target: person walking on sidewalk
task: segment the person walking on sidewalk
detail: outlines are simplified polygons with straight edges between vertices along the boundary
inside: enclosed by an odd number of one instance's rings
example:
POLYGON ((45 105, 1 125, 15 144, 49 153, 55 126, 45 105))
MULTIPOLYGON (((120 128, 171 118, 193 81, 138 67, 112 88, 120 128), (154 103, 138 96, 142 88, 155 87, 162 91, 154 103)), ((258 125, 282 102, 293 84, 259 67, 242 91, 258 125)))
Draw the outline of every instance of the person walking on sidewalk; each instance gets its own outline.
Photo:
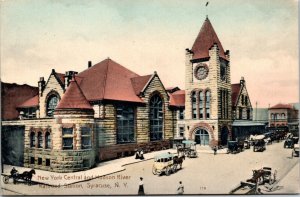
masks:
POLYGON ((214 155, 218 154, 217 153, 217 146, 214 146, 213 151, 214 151, 214 155))
POLYGON ((144 178, 140 177, 139 187, 138 191, 138 195, 145 195, 144 190, 144 186, 143 179, 144 178))
POLYGON ((180 180, 179 185, 177 189, 177 193, 180 195, 182 195, 184 192, 184 187, 181 181, 180 180))

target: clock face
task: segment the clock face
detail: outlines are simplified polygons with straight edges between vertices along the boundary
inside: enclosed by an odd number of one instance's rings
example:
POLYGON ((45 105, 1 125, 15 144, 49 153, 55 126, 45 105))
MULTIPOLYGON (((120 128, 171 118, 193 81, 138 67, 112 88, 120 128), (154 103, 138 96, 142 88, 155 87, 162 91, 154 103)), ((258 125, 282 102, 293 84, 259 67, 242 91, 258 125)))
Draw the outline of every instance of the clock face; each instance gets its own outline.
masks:
POLYGON ((208 74, 209 68, 208 70, 208 66, 204 63, 202 63, 198 64, 195 68, 194 73, 195 78, 199 80, 202 80, 206 78, 208 74))

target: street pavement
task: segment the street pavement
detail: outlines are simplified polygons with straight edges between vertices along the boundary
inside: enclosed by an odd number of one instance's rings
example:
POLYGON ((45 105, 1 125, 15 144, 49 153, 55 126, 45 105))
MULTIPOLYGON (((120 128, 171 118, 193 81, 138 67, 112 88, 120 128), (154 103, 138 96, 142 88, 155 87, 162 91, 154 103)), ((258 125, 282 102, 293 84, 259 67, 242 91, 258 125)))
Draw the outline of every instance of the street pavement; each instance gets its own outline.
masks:
MULTIPOLYGON (((98 167, 87 171, 79 172, 75 176, 95 176, 92 180, 84 181, 86 180, 60 180, 60 182, 50 181, 44 183, 49 185, 40 184, 29 186, 22 184, 15 185, 11 183, 4 185, 2 182, 3 194, 9 195, 14 191, 24 194, 39 195, 75 195, 116 195, 120 194, 129 195, 137 194, 138 184, 140 176, 144 177, 145 190, 146 194, 176 194, 176 188, 179 181, 182 181, 185 187, 185 194, 227 194, 242 181, 252 177, 252 169, 259 169, 265 166, 269 166, 278 171, 278 181, 271 192, 266 188, 262 188, 262 192, 266 194, 292 194, 299 193, 299 158, 291 158, 291 149, 283 149, 283 142, 267 146, 267 150, 263 152, 253 152, 251 148, 238 154, 226 154, 226 149, 219 151, 217 155, 213 155, 213 151, 208 148, 197 148, 199 154, 198 158, 188 158, 184 161, 182 169, 169 176, 156 176, 152 174, 153 156, 159 153, 157 152, 145 154, 145 161, 135 160, 134 157, 129 157, 100 163, 98 167), (100 176, 105 174, 107 176, 100 176)), ((34 178, 37 179, 37 175, 47 176, 54 175, 50 172, 42 171, 38 171, 34 178)), ((160 151, 161 152, 175 152, 175 149, 160 151)), ((5 168, 9 171, 11 168, 7 165, 5 168)), ((62 173, 56 173, 63 176, 62 173)))

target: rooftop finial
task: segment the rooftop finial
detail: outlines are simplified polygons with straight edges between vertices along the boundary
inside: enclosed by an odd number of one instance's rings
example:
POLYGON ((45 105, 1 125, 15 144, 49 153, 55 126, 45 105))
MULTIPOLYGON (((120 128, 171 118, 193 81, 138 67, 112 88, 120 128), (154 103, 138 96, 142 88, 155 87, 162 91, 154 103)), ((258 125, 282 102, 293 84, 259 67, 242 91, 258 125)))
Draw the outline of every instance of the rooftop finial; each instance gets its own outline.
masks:
MULTIPOLYGON (((207 13, 207 7, 209 3, 209 1, 207 1, 205 5, 206 9, 205 7, 206 13, 207 13)), ((208 19, 208 15, 206 14, 206 21, 208 19)))

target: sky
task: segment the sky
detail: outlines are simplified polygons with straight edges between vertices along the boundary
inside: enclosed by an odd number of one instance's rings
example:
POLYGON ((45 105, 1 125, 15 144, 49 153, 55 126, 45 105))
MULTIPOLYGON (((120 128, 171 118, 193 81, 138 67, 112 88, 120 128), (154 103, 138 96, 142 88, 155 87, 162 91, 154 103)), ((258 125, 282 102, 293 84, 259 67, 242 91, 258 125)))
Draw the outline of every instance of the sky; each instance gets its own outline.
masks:
POLYGON ((61 73, 71 70, 80 72, 86 69, 89 60, 95 64, 109 57, 120 64, 140 75, 147 75, 157 71, 165 87, 178 86, 184 90, 185 48, 191 48, 207 15, 211 22, 225 50, 230 50, 231 58, 231 83, 238 83, 242 76, 245 78, 247 88, 253 108, 258 107, 266 107, 280 103, 288 103, 299 102, 298 17, 298 0, 209 0, 209 5, 205 6, 207 0, 190 0, 186 1, 178 0, 91 0, 87 1, 77 0, 1 0, 1 81, 9 83, 26 84, 36 86, 40 77, 48 78, 52 68, 61 73))

